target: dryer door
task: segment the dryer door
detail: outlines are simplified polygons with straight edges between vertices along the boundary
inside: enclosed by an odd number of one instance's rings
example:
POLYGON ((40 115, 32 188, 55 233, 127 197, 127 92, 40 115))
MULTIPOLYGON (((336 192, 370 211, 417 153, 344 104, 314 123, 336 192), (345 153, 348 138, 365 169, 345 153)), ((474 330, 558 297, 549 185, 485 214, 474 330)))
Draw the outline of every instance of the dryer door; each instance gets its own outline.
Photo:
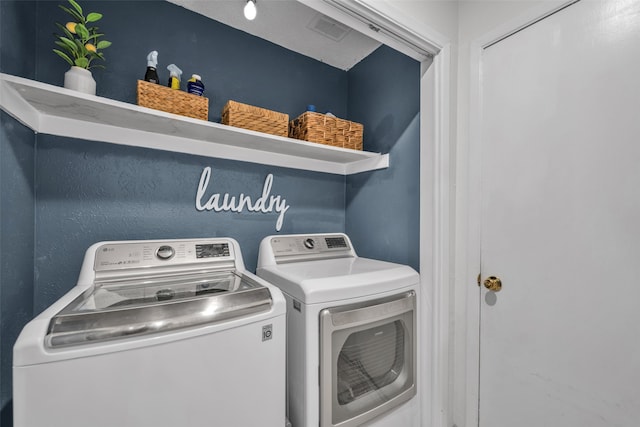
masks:
POLYGON ((320 427, 344 427, 357 426, 408 400, 416 394, 416 297, 414 291, 397 296, 355 305, 344 306, 323 310, 320 314, 320 407, 320 427))

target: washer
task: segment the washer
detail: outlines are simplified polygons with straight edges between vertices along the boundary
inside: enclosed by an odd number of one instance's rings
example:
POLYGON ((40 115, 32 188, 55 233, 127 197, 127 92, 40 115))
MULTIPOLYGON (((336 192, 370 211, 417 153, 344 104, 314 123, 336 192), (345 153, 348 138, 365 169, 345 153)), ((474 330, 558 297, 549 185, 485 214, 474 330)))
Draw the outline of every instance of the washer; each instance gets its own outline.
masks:
POLYGON ((245 270, 239 244, 228 237, 207 239, 100 242, 87 249, 77 286, 24 327, 14 347, 13 367, 14 427, 93 427, 258 426, 281 427, 285 425, 285 300, 280 290, 245 270))
POLYGON ((257 274, 277 286, 284 292, 287 303, 287 414, 294 427, 351 427, 363 425, 381 427, 420 426, 419 399, 417 395, 418 359, 417 327, 419 274, 408 266, 358 257, 347 234, 309 234, 265 237, 260 245, 257 274))

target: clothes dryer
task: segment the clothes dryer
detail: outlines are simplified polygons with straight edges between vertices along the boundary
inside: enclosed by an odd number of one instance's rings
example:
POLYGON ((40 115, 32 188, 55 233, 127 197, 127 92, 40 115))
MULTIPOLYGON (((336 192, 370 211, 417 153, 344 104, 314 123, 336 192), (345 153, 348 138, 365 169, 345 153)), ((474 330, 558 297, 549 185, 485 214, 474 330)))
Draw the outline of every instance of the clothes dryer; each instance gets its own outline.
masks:
POLYGON ((285 423, 285 301, 280 290, 245 270, 239 245, 235 240, 226 238, 207 239, 103 242, 91 246, 86 253, 77 285, 50 307, 25 326, 13 349, 14 427, 197 427, 210 426, 241 427, 256 426, 283 427, 285 423))
POLYGON ((284 292, 287 303, 287 386, 288 416, 294 427, 352 427, 359 426, 392 427, 417 427, 421 423, 418 399, 418 346, 419 274, 408 266, 358 257, 347 234, 312 234, 271 236, 264 238, 260 246, 257 274, 277 286, 284 292))

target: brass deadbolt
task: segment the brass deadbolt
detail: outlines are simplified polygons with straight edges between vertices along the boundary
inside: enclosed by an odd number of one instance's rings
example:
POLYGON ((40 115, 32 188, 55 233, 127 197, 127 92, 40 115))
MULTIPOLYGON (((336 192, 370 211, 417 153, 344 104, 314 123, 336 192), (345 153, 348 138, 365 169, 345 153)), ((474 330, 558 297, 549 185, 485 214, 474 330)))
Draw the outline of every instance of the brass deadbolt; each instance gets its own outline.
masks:
POLYGON ((486 288, 491 291, 495 292, 499 292, 502 288, 502 284, 501 279, 495 276, 490 276, 485 279, 484 284, 485 288, 486 288))

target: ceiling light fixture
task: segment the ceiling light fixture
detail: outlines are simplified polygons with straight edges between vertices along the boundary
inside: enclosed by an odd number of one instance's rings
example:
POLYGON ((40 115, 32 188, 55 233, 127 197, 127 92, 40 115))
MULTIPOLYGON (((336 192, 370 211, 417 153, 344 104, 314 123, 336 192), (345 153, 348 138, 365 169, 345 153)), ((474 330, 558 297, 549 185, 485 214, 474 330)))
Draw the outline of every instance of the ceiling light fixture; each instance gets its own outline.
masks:
POLYGON ((257 14, 256 4, 256 0, 247 0, 247 2, 244 8, 244 15, 247 20, 254 20, 257 14))

